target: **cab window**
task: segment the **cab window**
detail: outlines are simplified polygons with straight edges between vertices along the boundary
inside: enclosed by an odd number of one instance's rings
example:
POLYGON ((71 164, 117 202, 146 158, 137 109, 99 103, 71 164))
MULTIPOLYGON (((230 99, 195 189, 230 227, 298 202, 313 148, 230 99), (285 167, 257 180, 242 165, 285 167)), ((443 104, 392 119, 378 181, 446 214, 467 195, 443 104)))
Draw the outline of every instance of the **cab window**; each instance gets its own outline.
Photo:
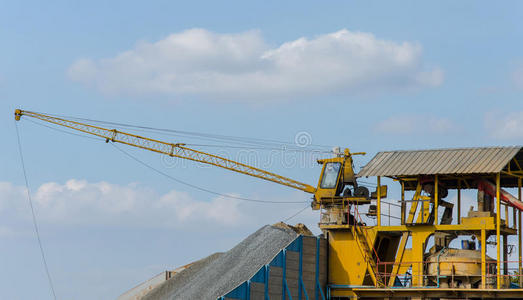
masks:
POLYGON ((337 162, 328 162, 330 163, 326 163, 322 177, 320 188, 327 189, 331 189, 336 187, 338 177, 341 165, 341 163, 337 162))

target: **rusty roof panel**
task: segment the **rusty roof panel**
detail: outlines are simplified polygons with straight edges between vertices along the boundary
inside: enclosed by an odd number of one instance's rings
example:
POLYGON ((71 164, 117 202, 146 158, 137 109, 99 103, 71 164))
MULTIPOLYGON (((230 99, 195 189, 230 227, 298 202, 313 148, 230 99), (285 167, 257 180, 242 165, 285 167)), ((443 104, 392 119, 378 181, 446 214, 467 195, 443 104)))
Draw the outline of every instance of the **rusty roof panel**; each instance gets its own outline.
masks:
POLYGON ((363 167, 357 175, 358 177, 377 176, 407 176, 420 175, 443 174, 475 174, 498 173, 522 150, 522 146, 512 146, 510 147, 459 148, 453 149, 419 150, 409 151, 393 151, 379 152, 368 164, 363 167))

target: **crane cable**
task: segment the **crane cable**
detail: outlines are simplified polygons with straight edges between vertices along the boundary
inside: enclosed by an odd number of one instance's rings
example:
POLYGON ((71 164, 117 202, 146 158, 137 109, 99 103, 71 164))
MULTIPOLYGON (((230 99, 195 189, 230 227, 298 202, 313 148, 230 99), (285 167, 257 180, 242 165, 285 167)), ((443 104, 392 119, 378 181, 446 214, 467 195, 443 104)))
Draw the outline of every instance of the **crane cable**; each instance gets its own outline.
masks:
MULTIPOLYGON (((294 151, 330 153, 333 151, 326 151, 317 149, 315 150, 310 150, 302 149, 307 147, 332 148, 332 146, 315 144, 309 144, 304 147, 295 145, 296 143, 287 142, 271 139, 267 139, 246 137, 225 135, 186 131, 162 128, 158 128, 146 126, 142 126, 116 122, 104 121, 86 118, 75 117, 71 116, 52 114, 45 114, 49 116, 73 120, 82 122, 95 123, 103 125, 109 125, 124 128, 131 128, 138 131, 152 132, 174 136, 183 136, 192 137, 198 139, 218 141, 223 141, 236 142, 242 144, 263 146, 268 147, 272 147, 284 145, 288 145, 285 147, 293 147, 297 149, 294 151)), ((225 145, 216 145, 219 146, 223 146, 228 147, 225 145)), ((212 145, 203 145, 207 147, 212 145)))
POLYGON ((310 208, 310 205, 306 206, 294 214, 287 218, 282 221, 285 223, 292 219, 300 214, 308 208, 310 208))
MULTIPOLYGON (((181 180, 174 177, 160 170, 155 168, 127 152, 113 143, 110 144, 121 152, 133 160, 146 167, 167 178, 171 180, 198 190, 212 194, 227 198, 231 198, 240 200, 245 201, 263 203, 271 203, 275 204, 280 203, 284 204, 299 203, 306 203, 309 201, 277 201, 261 200, 253 199, 215 192, 206 188, 200 187, 181 180)), ((85 138, 101 141, 104 139, 99 138, 76 133, 63 130, 38 122, 28 119, 27 120, 34 124, 46 127, 53 130, 64 133, 85 138)))
POLYGON ((172 176, 148 164, 127 152, 113 143, 109 143, 114 147, 121 152, 130 158, 142 165, 171 180, 198 190, 205 192, 223 197, 236 199, 244 201, 262 203, 273 203, 271 204, 279 203, 283 204, 298 203, 304 203, 309 201, 277 201, 263 200, 253 199, 242 197, 232 195, 224 194, 210 190, 206 188, 200 187, 190 183, 183 181, 172 176))
POLYGON ((15 126, 17 137, 18 147, 20 158, 22 168, 26 187, 27 196, 30 207, 35 234, 37 238, 43 264, 48 280, 53 297, 55 300, 57 299, 53 283, 48 266, 45 254, 40 235, 39 229, 33 204, 28 182, 24 159, 22 149, 20 136, 17 122, 15 120, 15 126))
MULTIPOLYGON (((276 147, 276 145, 265 144, 254 144, 248 143, 246 146, 244 142, 239 141, 240 145, 214 144, 185 143, 184 144, 188 146, 203 147, 211 147, 239 149, 252 150, 267 150, 285 152, 312 153, 317 153, 315 154, 324 153, 322 154, 332 153, 332 151, 327 151, 316 149, 292 148, 286 145, 285 146, 285 142, 281 142, 281 147, 276 147)), ((74 133, 56 128, 31 119, 26 119, 31 123, 49 128, 58 131, 70 134, 75 135, 81 136, 93 139, 99 140, 99 137, 92 137, 82 134, 74 133)), ((98 121, 103 124, 108 123, 107 125, 116 125, 111 122, 104 122, 98 121)), ((178 137, 178 135, 170 134, 167 133, 163 135, 174 136, 178 137)), ((152 132, 145 130, 136 130, 139 131, 152 132)), ((118 129, 118 126, 114 127, 118 129)), ((83 121, 85 119, 80 119, 83 121)))

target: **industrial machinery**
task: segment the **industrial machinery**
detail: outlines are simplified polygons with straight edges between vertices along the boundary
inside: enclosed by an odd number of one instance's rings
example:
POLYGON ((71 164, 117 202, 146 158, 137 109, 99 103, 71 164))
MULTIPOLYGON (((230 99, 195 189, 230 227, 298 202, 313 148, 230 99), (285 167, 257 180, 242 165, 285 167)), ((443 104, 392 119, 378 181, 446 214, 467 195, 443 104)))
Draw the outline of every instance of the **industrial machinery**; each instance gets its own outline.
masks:
POLYGON ((318 160, 322 170, 316 187, 238 162, 187 147, 183 144, 165 142, 115 130, 39 113, 15 110, 16 121, 25 116, 104 138, 106 142, 120 143, 171 156, 216 166, 277 183, 313 194, 312 209, 320 210, 320 227, 328 241, 328 281, 326 297, 331 299, 360 298, 523 298, 521 212, 523 205, 521 201, 521 184, 523 176, 523 147, 494 147, 380 152, 355 175, 352 156, 360 153, 352 153, 347 149, 335 152, 335 157, 318 160), (474 193, 477 198, 474 206, 464 215, 462 208, 462 192, 474 193), (388 187, 381 184, 384 177, 395 185, 399 195, 396 199, 385 201, 388 196, 388 187), (357 183, 359 178, 376 178, 376 190, 371 192, 357 183), (508 236, 517 236, 517 260, 508 259, 512 248, 508 243, 508 236), (397 213, 384 214, 384 209, 388 204, 399 208, 397 213), (383 217, 394 218, 398 224, 385 224, 383 217), (505 188, 517 188, 517 198, 508 192, 505 188), (496 252, 487 254, 487 246, 495 246, 496 252), (461 240, 462 250, 454 244, 461 240))

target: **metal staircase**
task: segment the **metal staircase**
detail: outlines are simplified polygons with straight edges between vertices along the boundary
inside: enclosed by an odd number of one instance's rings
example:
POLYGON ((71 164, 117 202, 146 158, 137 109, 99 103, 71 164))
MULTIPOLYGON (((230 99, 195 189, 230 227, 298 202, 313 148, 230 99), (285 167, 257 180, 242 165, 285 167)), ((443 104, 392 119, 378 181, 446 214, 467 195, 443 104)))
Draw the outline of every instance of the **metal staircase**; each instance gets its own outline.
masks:
POLYGON ((385 285, 379 273, 376 261, 372 253, 374 249, 370 247, 366 236, 362 229, 359 226, 355 225, 350 227, 353 235, 357 241, 359 247, 368 266, 369 275, 370 275, 376 287, 382 287, 385 285))

